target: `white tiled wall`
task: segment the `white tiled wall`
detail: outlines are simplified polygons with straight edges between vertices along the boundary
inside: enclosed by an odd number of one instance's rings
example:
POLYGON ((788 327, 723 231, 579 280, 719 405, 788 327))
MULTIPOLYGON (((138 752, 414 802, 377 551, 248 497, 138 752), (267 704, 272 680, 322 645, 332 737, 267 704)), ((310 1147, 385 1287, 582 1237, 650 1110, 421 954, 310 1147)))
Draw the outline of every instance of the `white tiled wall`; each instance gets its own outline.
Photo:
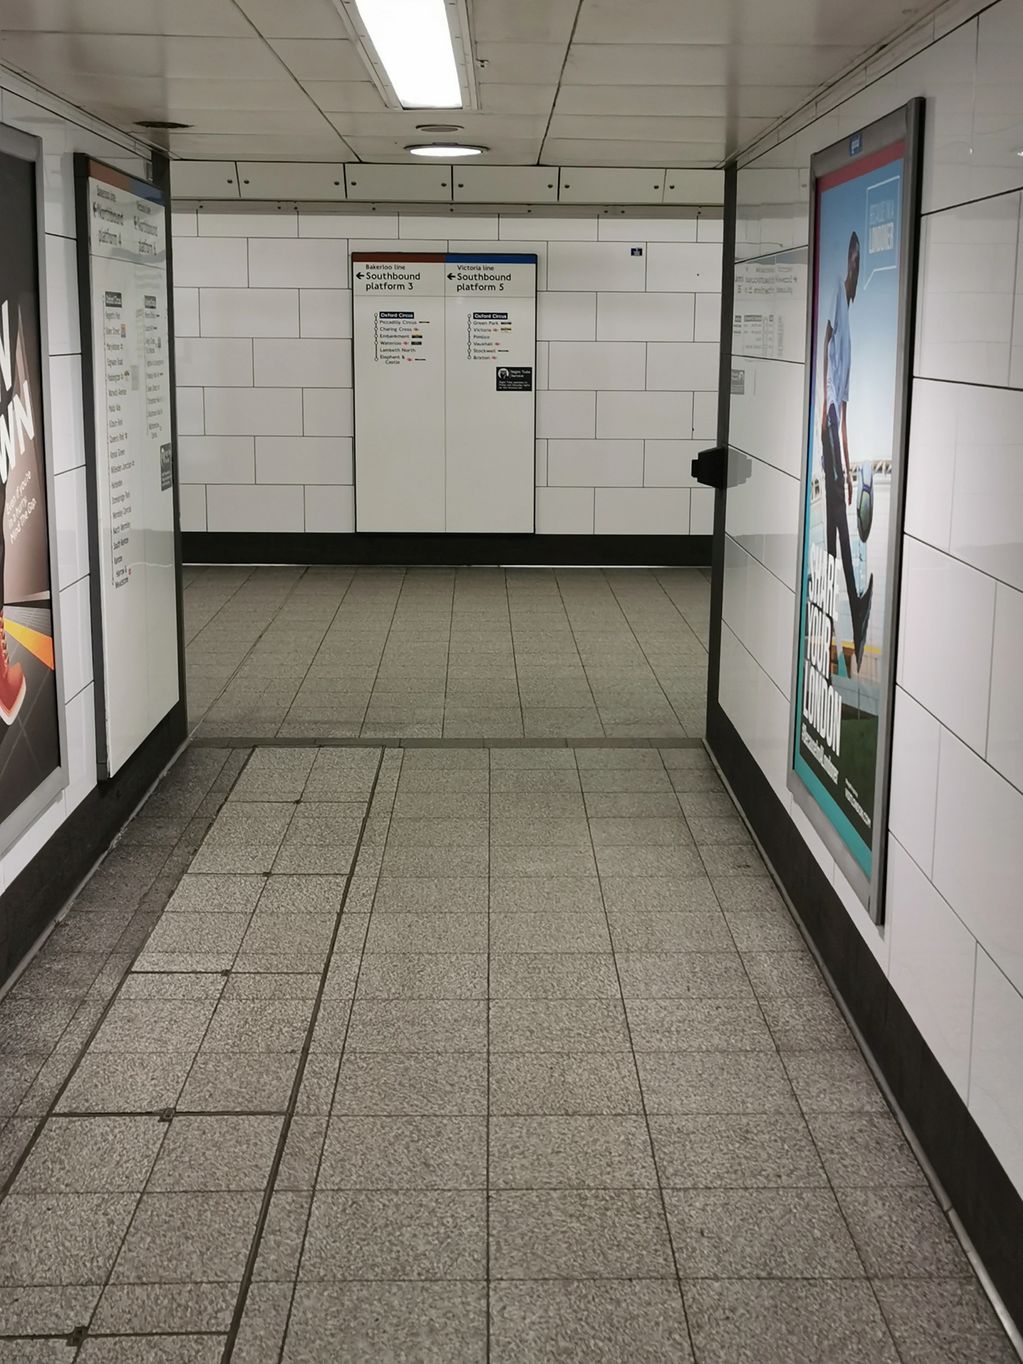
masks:
POLYGON ((804 366, 792 360, 732 359, 745 369, 745 392, 731 401, 732 473, 745 479, 729 492, 720 701, 797 824, 922 1032, 1019 1189, 1023 1190, 1023 766, 1023 421, 1021 220, 1023 84, 1003 76, 1023 52, 1023 1, 1002 0, 738 173, 740 257, 805 247, 809 155, 919 92, 928 95, 916 356, 912 394, 890 818, 890 858, 886 926, 876 930, 785 789, 790 653, 793 629, 804 366))
POLYGON ((57 581, 53 584, 60 639, 60 666, 64 691, 69 785, 0 860, 0 890, 9 885, 97 784, 88 548, 89 527, 85 493, 85 460, 76 254, 73 154, 84 151, 142 177, 148 173, 148 162, 126 145, 62 117, 55 103, 17 80, 0 72, 0 121, 42 139, 44 155, 45 203, 44 212, 48 358, 51 406, 46 455, 53 474, 53 515, 56 527, 57 581))
POLYGON ((182 435, 182 527, 199 531, 349 531, 353 529, 350 251, 362 249, 485 250, 494 246, 538 253, 537 388, 537 529, 543 534, 709 534, 712 502, 694 487, 689 468, 695 452, 716 435, 721 220, 710 213, 678 218, 553 218, 513 216, 361 215, 296 211, 228 213, 192 208, 175 212, 175 262, 179 429, 182 435))

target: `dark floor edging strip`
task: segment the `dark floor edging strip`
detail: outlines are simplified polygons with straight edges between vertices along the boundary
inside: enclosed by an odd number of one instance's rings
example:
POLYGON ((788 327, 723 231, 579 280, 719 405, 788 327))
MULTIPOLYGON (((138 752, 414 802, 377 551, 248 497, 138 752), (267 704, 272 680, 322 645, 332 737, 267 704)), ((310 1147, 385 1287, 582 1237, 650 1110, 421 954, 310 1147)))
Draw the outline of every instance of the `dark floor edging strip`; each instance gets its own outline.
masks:
POLYGON ((645 748, 660 749, 703 748, 703 738, 678 737, 616 738, 574 738, 524 737, 467 739, 463 738, 446 738, 427 739, 394 737, 338 738, 232 737, 196 737, 191 740, 191 746, 199 748, 226 748, 237 749, 270 748, 293 749, 324 748, 477 749, 486 748, 544 749, 549 748, 599 749, 614 748, 626 749, 645 748))
POLYGON ((192 532, 182 535, 183 557, 186 565, 350 566, 413 567, 517 566, 530 567, 611 567, 664 566, 707 567, 711 561, 710 535, 586 535, 415 533, 407 534, 382 532, 324 533, 192 532))
POLYGON ((1011 1318, 1023 1330, 1023 1202, 967 1107, 934 1056, 782 804, 724 711, 713 700, 708 707, 708 746, 740 804, 778 880, 788 896, 916 1138, 1011 1318))

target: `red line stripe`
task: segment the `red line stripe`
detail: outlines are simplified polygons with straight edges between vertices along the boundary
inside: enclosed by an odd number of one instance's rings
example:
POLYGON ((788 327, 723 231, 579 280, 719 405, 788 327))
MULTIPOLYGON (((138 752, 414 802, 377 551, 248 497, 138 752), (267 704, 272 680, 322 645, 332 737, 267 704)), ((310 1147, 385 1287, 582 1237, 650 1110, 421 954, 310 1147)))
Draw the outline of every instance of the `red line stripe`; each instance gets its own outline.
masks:
POLYGON ((386 254, 374 253, 352 253, 352 261, 358 263, 374 263, 385 264, 391 262, 401 263, 408 262, 420 262, 443 263, 445 259, 444 253, 413 253, 391 252, 386 254))
POLYGON ((852 161, 847 165, 820 177, 816 183, 817 191, 821 192, 861 176, 901 158, 905 152, 905 142, 901 140, 870 154, 852 161))

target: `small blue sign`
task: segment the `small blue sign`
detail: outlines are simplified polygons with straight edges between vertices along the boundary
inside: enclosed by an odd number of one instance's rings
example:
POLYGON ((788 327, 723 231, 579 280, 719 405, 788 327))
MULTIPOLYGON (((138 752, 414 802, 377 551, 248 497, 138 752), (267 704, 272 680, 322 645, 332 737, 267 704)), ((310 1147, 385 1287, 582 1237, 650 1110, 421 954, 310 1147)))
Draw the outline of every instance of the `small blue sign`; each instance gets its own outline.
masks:
POLYGON ((859 154, 862 148, 862 132, 857 132, 850 137, 849 148, 849 152, 850 156, 855 156, 859 154))

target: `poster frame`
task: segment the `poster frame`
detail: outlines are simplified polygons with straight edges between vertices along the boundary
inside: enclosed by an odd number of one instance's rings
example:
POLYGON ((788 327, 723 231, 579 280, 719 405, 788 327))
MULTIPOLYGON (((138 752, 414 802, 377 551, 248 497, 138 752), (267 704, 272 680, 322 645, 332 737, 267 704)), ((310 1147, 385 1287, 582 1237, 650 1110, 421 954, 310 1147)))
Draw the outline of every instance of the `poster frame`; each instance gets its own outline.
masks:
POLYGON ((811 155, 809 178, 807 307, 797 567, 786 771, 787 787, 875 924, 884 923, 891 765, 892 716, 894 707, 902 549, 920 222, 924 98, 917 97, 881 118, 811 155), (814 419, 814 320, 818 281, 817 203, 819 179, 837 170, 852 166, 900 140, 904 145, 900 214, 898 319, 892 449, 892 472, 887 551, 886 588, 883 611, 884 646, 875 770, 870 872, 867 876, 830 818, 795 769, 794 758, 798 731, 800 651, 805 592, 808 480, 812 474, 812 427, 814 419))
POLYGON ((0 824, 0 856, 5 855, 12 847, 60 797, 70 781, 64 685, 64 652, 60 616, 60 586, 58 574, 58 531, 55 507, 55 479, 51 435, 53 428, 50 381, 50 361, 46 256, 44 148, 40 138, 0 122, 0 151, 34 164, 37 307, 41 389, 43 471, 47 502, 46 515, 50 593, 51 625, 55 664, 54 674, 57 711, 58 765, 0 824))

